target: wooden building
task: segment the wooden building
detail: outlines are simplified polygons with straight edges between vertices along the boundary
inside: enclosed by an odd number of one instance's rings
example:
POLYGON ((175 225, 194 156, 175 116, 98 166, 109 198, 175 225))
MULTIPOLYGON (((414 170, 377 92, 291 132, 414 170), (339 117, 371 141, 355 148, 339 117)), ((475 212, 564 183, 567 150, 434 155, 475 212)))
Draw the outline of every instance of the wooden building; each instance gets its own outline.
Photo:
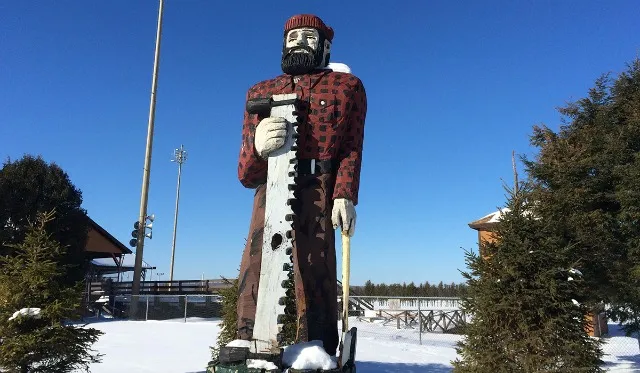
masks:
MULTIPOLYGON (((132 251, 97 223, 93 219, 89 218, 89 227, 87 240, 85 248, 86 258, 89 262, 89 266, 87 276, 88 281, 100 281, 105 276, 127 272, 132 272, 134 268, 131 258, 132 251)), ((146 271, 155 269, 155 268, 143 262, 142 276, 146 276, 146 271)))
MULTIPOLYGON (((79 311, 85 316, 93 316, 102 312, 114 314, 118 309, 114 307, 114 295, 108 290, 115 284, 119 284, 124 273, 134 271, 132 251, 96 222, 89 217, 89 226, 85 248, 85 258, 88 262, 87 272, 85 274, 85 292, 79 311)), ((143 262, 141 276, 146 279, 147 270, 156 269, 143 262)))
MULTIPOLYGON (((478 239, 480 255, 481 257, 486 259, 488 256, 483 250, 481 243, 485 242, 489 243, 494 242, 498 239, 497 235, 494 231, 497 226, 499 222, 500 215, 500 211, 496 211, 483 217, 468 224, 470 228, 475 229, 478 233, 478 239)), ((509 209, 502 209, 507 211, 509 209)))
MULTIPOLYGON (((482 245, 483 242, 489 243, 494 242, 500 238, 495 231, 499 223, 500 219, 501 211, 495 211, 476 220, 467 225, 478 232, 478 240, 480 255, 483 259, 487 259, 491 256, 487 253, 483 252, 482 245)), ((602 309, 597 311, 588 313, 586 317, 589 322, 587 330, 590 336, 600 337, 602 335, 608 333, 608 326, 606 316, 602 309)), ((509 211, 506 207, 503 211, 509 211)))
POLYGON ((118 240, 112 235, 98 224, 93 219, 89 218, 89 228, 85 251, 87 254, 87 259, 90 260, 98 258, 107 258, 120 257, 126 254, 132 254, 132 251, 118 240))

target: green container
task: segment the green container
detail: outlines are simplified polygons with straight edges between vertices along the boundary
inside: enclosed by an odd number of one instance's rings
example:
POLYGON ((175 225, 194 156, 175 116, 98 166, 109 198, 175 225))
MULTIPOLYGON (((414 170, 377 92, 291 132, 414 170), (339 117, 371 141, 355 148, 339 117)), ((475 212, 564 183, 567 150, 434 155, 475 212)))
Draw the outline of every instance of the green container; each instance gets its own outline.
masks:
POLYGON ((277 369, 271 370, 252 368, 247 368, 246 363, 228 364, 223 364, 216 362, 210 362, 207 368, 207 373, 281 373, 281 370, 277 369))
POLYGON ((337 368, 329 370, 325 370, 317 369, 318 370, 307 369, 301 370, 292 368, 287 371, 290 373, 315 373, 319 372, 326 373, 336 373, 351 372, 355 373, 355 368, 351 368, 351 370, 343 370, 339 368, 337 368))

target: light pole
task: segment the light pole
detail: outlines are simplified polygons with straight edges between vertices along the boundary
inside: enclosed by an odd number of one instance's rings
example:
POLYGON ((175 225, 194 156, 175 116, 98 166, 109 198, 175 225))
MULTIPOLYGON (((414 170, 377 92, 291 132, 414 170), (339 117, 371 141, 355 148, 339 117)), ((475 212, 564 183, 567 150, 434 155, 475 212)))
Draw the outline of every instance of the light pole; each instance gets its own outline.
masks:
POLYGON ((176 237, 179 206, 179 202, 181 179, 181 174, 182 164, 186 161, 187 157, 187 153, 184 149, 184 144, 179 149, 175 149, 174 158, 170 161, 178 163, 178 176, 177 180, 176 201, 175 206, 174 225, 173 230, 172 249, 170 269, 170 277, 169 282, 173 281, 173 276, 175 253, 176 237))
POLYGON ((148 197, 148 192, 152 151, 155 111, 157 83, 161 40, 162 23, 164 0, 159 0, 156 40, 152 78, 151 94, 146 145, 141 198, 139 216, 138 220, 140 229, 137 242, 136 248, 134 270, 134 276, 132 286, 132 291, 131 314, 135 315, 137 308, 137 298, 139 293, 142 268, 143 251, 145 234, 144 233, 145 228, 148 197))

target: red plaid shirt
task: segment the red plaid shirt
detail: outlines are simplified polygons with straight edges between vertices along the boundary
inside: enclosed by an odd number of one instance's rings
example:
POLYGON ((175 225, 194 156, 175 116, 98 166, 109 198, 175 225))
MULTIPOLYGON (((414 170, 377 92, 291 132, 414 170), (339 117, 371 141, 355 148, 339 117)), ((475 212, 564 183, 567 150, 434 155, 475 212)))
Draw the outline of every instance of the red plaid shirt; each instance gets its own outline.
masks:
MULTIPOLYGON (((292 76, 281 75, 273 79, 262 81, 250 88, 247 94, 247 99, 269 97, 275 94, 297 93, 300 99, 309 102, 310 107, 299 109, 305 120, 298 127, 298 159, 337 160, 339 164, 332 198, 347 198, 357 205, 367 101, 365 89, 360 79, 351 74, 326 70, 321 70, 302 76, 294 86, 292 76)), ((245 110, 242 133, 242 144, 239 158, 238 177, 243 186, 253 189, 267 181, 267 161, 257 155, 254 145, 255 129, 261 119, 256 115, 249 115, 245 110)))

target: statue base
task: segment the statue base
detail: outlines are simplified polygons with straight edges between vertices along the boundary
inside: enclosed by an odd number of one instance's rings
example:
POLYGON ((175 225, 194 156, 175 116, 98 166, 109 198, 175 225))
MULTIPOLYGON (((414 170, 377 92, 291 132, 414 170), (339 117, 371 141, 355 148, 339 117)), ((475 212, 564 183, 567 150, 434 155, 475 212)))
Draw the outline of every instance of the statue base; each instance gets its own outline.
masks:
POLYGON ((221 347, 218 359, 213 361, 209 362, 206 372, 209 373, 356 373, 355 357, 357 337, 357 328, 352 328, 345 334, 343 343, 340 347, 341 352, 340 367, 333 369, 326 370, 320 369, 296 369, 283 367, 283 351, 281 348, 279 353, 251 353, 248 347, 221 347), (272 363, 273 369, 248 367, 247 360, 262 360, 272 363))
POLYGON ((206 372, 209 373, 280 373, 283 371, 280 369, 267 370, 263 368, 249 368, 246 363, 228 363, 224 364, 219 362, 210 362, 207 368, 206 372))
POLYGON ((283 370, 281 368, 269 370, 262 368, 249 368, 246 363, 228 363, 224 364, 217 361, 213 361, 209 363, 206 372, 209 373, 356 373, 356 365, 354 364, 349 367, 332 369, 331 370, 311 369, 300 370, 291 368, 287 368, 283 370))

